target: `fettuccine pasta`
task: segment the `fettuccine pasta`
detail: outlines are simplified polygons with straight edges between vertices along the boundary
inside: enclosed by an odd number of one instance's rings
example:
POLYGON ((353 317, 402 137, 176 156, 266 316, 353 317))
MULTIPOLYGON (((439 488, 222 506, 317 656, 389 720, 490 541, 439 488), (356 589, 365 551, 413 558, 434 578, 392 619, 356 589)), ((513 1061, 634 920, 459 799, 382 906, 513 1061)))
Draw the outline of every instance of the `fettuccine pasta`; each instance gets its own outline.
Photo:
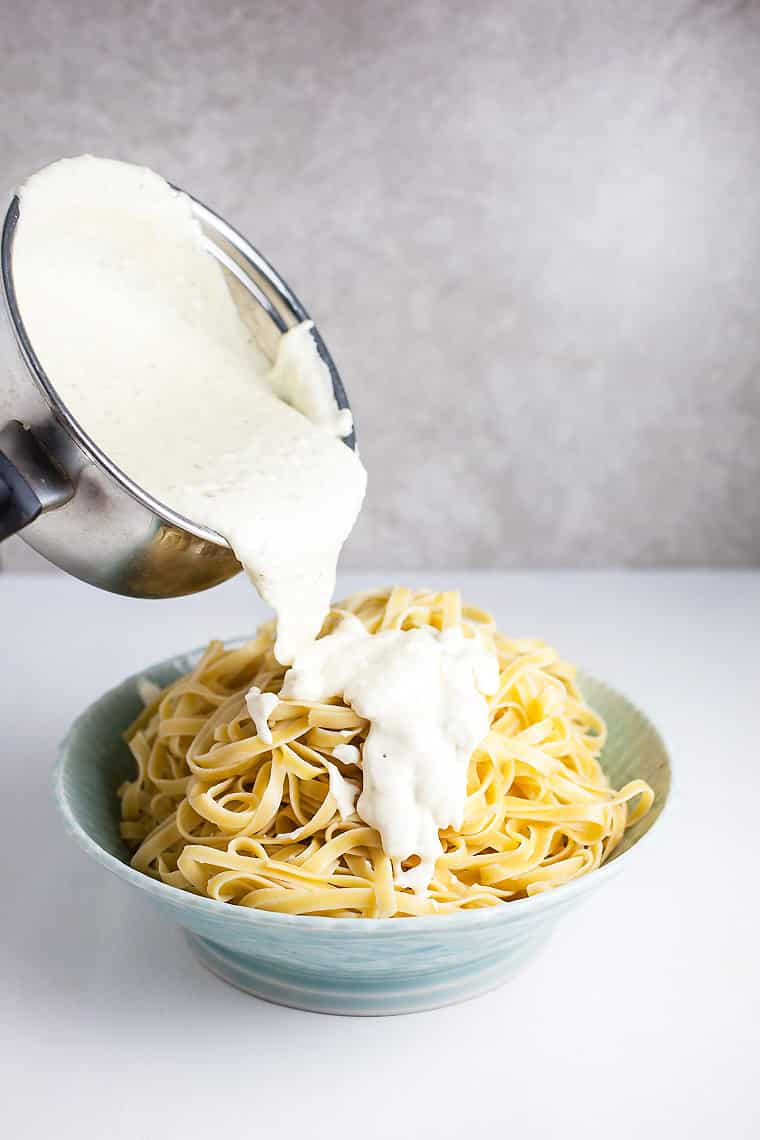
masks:
POLYGON ((585 703, 574 681, 575 669, 539 640, 504 638, 488 613, 463 604, 457 592, 414 591, 399 587, 354 595, 331 610, 321 633, 330 633, 347 612, 358 617, 369 631, 458 626, 482 639, 498 654, 499 688, 489 699, 490 730, 470 759, 463 826, 439 831, 442 849, 427 894, 399 887, 378 833, 340 800, 336 784, 359 791, 362 779, 361 750, 369 725, 339 698, 323 703, 279 699, 270 719, 271 743, 259 738, 244 698, 254 684, 264 693, 278 693, 286 670, 274 658, 274 623, 265 624, 251 641, 233 650, 212 641, 195 668, 155 697, 126 735, 137 766, 136 778, 121 787, 122 836, 132 851, 133 867, 168 884, 224 902, 271 911, 339 917, 413 916, 495 905, 561 885, 598 867, 613 852, 625 829, 650 810, 654 793, 643 780, 634 780, 618 791, 610 788, 598 760, 605 738, 605 724, 585 703))

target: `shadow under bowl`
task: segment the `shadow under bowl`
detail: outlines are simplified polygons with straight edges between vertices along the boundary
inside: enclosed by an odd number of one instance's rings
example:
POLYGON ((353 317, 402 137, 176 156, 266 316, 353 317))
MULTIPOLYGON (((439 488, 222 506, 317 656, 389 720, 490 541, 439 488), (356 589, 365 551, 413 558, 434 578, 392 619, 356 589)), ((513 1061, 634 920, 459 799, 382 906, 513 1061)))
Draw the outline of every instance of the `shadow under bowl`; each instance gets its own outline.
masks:
POLYGON ((410 1013, 464 1000, 494 988, 510 978, 547 940, 558 918, 628 863, 631 855, 661 816, 670 792, 671 770, 665 744, 651 723, 621 695, 596 679, 581 675, 580 682, 585 699, 606 721, 609 735, 600 761, 612 785, 619 787, 637 776, 646 780, 656 793, 652 810, 626 833, 614 855, 604 866, 572 882, 533 897, 455 914, 403 919, 349 919, 287 915, 239 907, 195 895, 151 879, 130 867, 128 852, 119 835, 120 807, 116 788, 134 774, 134 762, 121 735, 142 709, 136 680, 143 675, 163 687, 195 666, 199 650, 150 667, 102 695, 76 719, 60 748, 54 774, 55 799, 69 834, 91 857, 142 892, 153 905, 185 929, 193 949, 204 965, 225 981, 269 1001, 318 1012, 361 1015, 410 1013))

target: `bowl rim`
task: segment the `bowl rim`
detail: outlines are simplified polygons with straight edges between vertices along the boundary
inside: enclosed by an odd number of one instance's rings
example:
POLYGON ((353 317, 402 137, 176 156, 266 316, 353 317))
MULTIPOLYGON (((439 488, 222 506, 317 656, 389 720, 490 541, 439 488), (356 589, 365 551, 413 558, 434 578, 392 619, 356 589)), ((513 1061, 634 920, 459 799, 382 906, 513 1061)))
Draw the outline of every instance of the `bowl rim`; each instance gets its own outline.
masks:
MULTIPOLYGON (((594 870, 559 886, 525 898, 510 900, 490 906, 441 914, 414 916, 409 920, 391 921, 387 918, 342 918, 314 915, 296 915, 237 906, 186 891, 146 875, 107 851, 91 837, 79 822, 65 789, 65 772, 73 737, 85 719, 91 716, 98 705, 117 691, 148 676, 152 670, 187 662, 206 650, 204 645, 150 664, 107 689, 86 706, 74 720, 58 746, 52 773, 53 796, 67 833, 82 850, 112 873, 174 909, 194 911, 234 926, 245 923, 272 929, 319 932, 382 933, 396 938, 456 928, 464 929, 497 921, 518 921, 555 909, 602 884, 628 864, 630 855, 650 839, 653 831, 662 836, 661 820, 669 818, 673 807, 673 775, 672 754, 664 736, 636 704, 614 687, 578 667, 577 676, 581 687, 585 681, 605 690, 639 717, 660 746, 667 765, 668 787, 656 818, 647 829, 629 848, 594 870)), ((234 648, 244 643, 249 637, 235 637, 224 640, 225 648, 234 648)))

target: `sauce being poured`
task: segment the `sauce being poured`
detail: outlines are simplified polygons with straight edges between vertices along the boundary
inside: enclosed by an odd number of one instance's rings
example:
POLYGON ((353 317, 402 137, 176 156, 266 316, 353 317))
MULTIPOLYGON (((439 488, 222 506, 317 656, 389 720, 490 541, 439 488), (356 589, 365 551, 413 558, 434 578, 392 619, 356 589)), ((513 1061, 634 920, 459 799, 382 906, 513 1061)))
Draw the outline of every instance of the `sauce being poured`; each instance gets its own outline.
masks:
MULTIPOLYGON (((359 620, 347 615, 333 633, 315 642, 333 594, 337 557, 361 507, 367 477, 357 457, 340 439, 351 431, 350 414, 337 408, 328 371, 305 324, 282 337, 274 364, 265 358, 234 303, 219 265, 207 251, 189 200, 147 169, 85 156, 56 163, 32 177, 20 191, 20 214, 13 254, 16 289, 24 325, 41 362, 66 405, 95 442, 141 487, 179 514, 224 536, 279 619, 274 653, 282 664, 292 664, 283 681, 280 697, 314 702, 341 697, 371 724, 364 746, 337 745, 333 757, 344 766, 362 767, 362 788, 329 761, 329 790, 343 820, 356 813, 378 831, 399 885, 425 891, 441 851, 438 829, 462 826, 469 758, 489 729, 487 695, 497 690, 498 664, 478 636, 468 637, 459 629, 387 630, 371 636, 359 620)), ((269 722, 279 697, 253 688, 246 704, 261 740, 273 743, 269 722)))
MULTIPOLYGON (((407 630, 386 630, 372 636, 359 619, 347 614, 333 633, 320 639, 299 654, 282 682, 280 698, 319 702, 339 696, 371 724, 362 752, 363 788, 355 808, 361 818, 380 832, 383 849, 393 862, 396 882, 420 892, 428 888, 441 847, 438 830, 449 826, 459 829, 463 821, 468 766, 473 751, 489 732, 488 696, 498 688, 498 661, 477 635, 469 638, 457 627, 441 632, 430 627, 407 630), (415 856, 417 865, 404 868, 400 865, 415 856)), ((355 763, 359 753, 337 751, 336 758, 355 763)))
POLYGON ((356 519, 364 495, 366 475, 356 455, 338 437, 351 431, 350 414, 336 407, 330 377, 306 324, 283 336, 274 366, 262 353, 238 311, 219 265, 207 251, 189 200, 149 170, 119 162, 84 156, 55 163, 31 177, 20 192, 20 214, 13 252, 14 277, 23 322, 37 354, 59 395, 86 432, 129 477, 160 501, 194 523, 208 527, 227 539, 257 588, 278 614, 277 658, 288 664, 318 633, 333 592, 338 554, 356 519))

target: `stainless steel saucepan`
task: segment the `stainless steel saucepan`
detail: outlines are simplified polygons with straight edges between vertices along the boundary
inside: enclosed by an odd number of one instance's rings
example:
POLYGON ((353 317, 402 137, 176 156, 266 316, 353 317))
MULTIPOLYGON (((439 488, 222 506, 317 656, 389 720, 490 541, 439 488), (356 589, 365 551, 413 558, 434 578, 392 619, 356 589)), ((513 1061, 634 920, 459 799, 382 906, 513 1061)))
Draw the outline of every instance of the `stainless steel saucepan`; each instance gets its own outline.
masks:
MULTIPOLYGON (((112 592, 138 597, 171 597, 196 592, 224 581, 241 570, 233 552, 220 535, 177 514, 134 483, 85 432, 55 391, 55 377, 45 373, 27 336, 14 289, 13 246, 19 215, 19 200, 14 195, 5 215, 1 241, 2 301, 0 315, 0 541, 17 532, 31 547, 71 574, 112 592)), ((280 335, 309 316, 301 303, 264 257, 216 214, 188 194, 204 235, 206 247, 222 266, 237 306, 263 351, 273 360, 280 335)), ((330 372, 338 406, 349 407, 337 369, 317 330, 313 330, 317 347, 330 372)), ((353 449, 355 441, 353 434, 344 441, 353 449)))

